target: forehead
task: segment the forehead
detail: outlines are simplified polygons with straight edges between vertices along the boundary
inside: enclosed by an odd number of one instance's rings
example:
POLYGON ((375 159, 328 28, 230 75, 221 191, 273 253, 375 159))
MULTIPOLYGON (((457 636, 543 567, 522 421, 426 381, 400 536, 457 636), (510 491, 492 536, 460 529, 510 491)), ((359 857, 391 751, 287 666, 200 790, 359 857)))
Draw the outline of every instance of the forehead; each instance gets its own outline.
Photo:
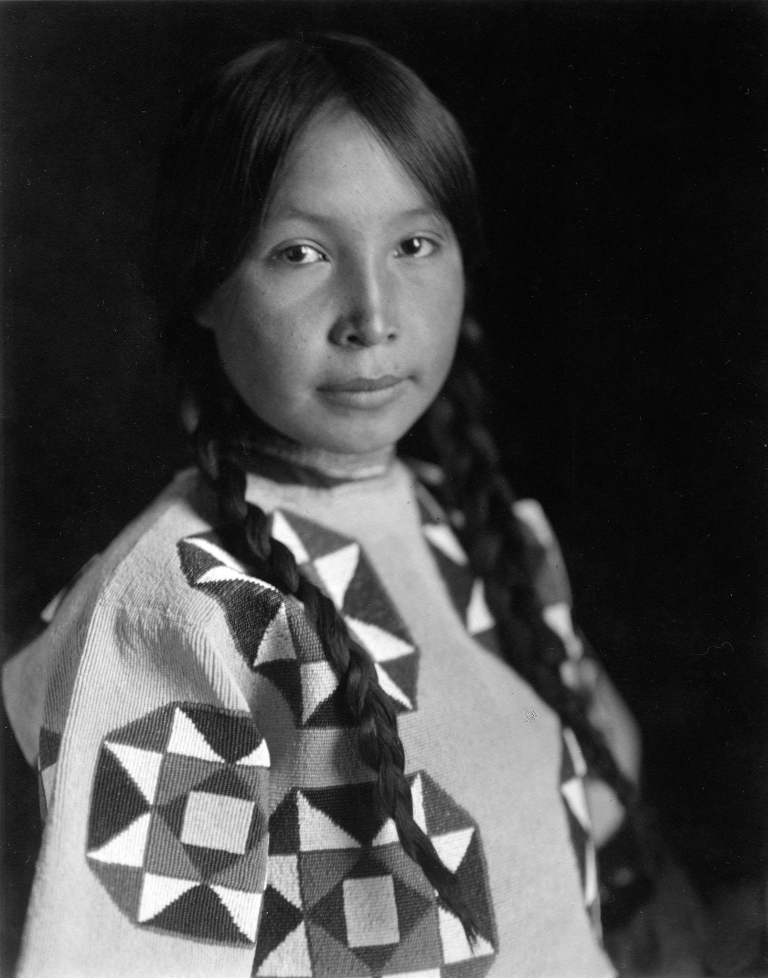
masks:
POLYGON ((310 123, 290 152, 281 173, 265 218, 270 221, 310 214, 338 220, 388 222, 418 210, 434 211, 423 192, 365 122, 351 111, 324 111, 310 123))

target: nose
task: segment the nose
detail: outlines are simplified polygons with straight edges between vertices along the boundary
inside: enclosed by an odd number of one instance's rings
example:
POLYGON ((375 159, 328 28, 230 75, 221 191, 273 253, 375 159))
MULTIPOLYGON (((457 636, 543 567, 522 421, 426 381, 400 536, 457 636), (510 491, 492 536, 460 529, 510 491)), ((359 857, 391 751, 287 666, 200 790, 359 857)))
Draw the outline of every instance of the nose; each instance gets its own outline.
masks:
POLYGON ((377 268, 374 264, 361 262, 345 269, 346 286, 342 293, 342 304, 330 334, 330 339, 333 344, 344 347, 370 347, 394 341, 398 334, 393 308, 392 283, 388 280, 386 269, 377 268))

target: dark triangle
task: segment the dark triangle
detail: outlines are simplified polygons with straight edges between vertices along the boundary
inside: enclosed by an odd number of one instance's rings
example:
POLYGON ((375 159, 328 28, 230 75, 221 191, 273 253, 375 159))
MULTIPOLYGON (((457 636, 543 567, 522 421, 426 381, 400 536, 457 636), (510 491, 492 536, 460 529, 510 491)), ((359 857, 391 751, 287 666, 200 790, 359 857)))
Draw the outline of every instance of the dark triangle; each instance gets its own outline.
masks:
POLYGON ((43 726, 40 728, 39 743, 39 766, 41 771, 57 762, 61 739, 61 735, 50 730, 43 726))
POLYGON ((252 942, 235 926, 229 913, 215 893, 207 886, 199 885, 185 893, 167 907, 158 915, 147 922, 147 926, 184 935, 191 938, 221 943, 247 946, 252 942))
POLYGON ((348 947, 343 892, 343 880, 330 890, 328 894, 314 904, 311 908, 307 908, 307 919, 319 925, 340 943, 348 947))
POLYGON ((296 660, 276 660, 257 666, 255 672, 269 680, 283 697, 291 711, 296 724, 300 726, 302 714, 302 689, 300 667, 296 660))
POLYGON ((302 606, 294 602, 287 602, 286 607, 288 624, 296 655, 301 662, 323 661, 326 655, 316 630, 310 622, 307 615, 302 606))
POLYGON ((240 854, 218 849, 182 843, 184 850, 204 881, 209 882, 220 873, 231 866, 242 858, 240 854))
POLYGON ((454 607, 462 622, 466 626, 466 614, 470 603, 472 590, 474 583, 474 577, 468 567, 456 563, 430 542, 430 548, 437 564, 438 570, 445 584, 454 607))
POLYGON ((330 727, 337 728, 353 726, 354 721, 346 703, 343 684, 339 684, 331 695, 320 703, 302 726, 311 728, 330 727))
POLYGON ((175 705, 170 704, 151 712, 137 720, 123 727, 111 732, 106 739, 111 742, 127 744, 136 747, 161 753, 165 751, 172 726, 175 705))
POLYGON ((284 596, 273 589, 259 583, 240 579, 206 583, 195 585, 198 589, 213 596, 224 608, 230 629, 239 651, 251 668, 255 668, 259 650, 265 633, 284 603, 284 596))
POLYGON ((498 950, 498 941, 492 903, 490 897, 486 866, 478 829, 476 829, 456 874, 464 893, 468 896, 470 904, 475 913, 481 935, 498 950))
POLYGON ((206 533, 183 539, 177 543, 177 547, 182 570, 189 584, 194 586, 197 580, 207 571, 221 563, 211 554, 194 544, 195 539, 199 539, 222 545, 215 533, 206 533))
POLYGON ((253 969, 251 974, 256 975, 262 963, 286 938, 303 920, 302 912, 288 901, 272 886, 268 885, 263 896, 253 969))
POLYGON ((361 549, 356 571, 345 593, 343 610, 344 614, 357 618, 366 623, 374 624, 404 641, 413 644, 412 638, 378 576, 371 566, 365 554, 361 549))
POLYGON ((251 753, 258 747, 263 739, 259 733, 252 718, 248 715, 230 714, 212 706, 184 706, 184 711, 204 737, 215 753, 228 762, 234 762, 251 753))
POLYGON ((150 807, 145 799, 130 777, 107 747, 102 745, 99 757, 93 792, 88 833, 88 850, 97 849, 124 830, 141 815, 149 811, 150 807))
POLYGON ((332 821, 364 846, 368 846, 379 832, 386 818, 377 808, 374 802, 374 784, 369 782, 317 789, 302 789, 302 793, 313 806, 328 816, 332 821))
POLYGON ((299 516, 293 512, 283 509, 279 511, 299 537, 311 559, 315 559, 333 552, 355 542, 352 538, 344 536, 319 524, 299 516))
POLYGON ((296 789, 292 789, 289 793, 277 807, 269 819, 269 855, 292 855, 300 852, 299 818, 296 797, 296 789))
POLYGON ((459 806, 425 771, 421 775, 424 807, 429 837, 453 831, 474 826, 475 822, 468 813, 459 806))
MULTIPOLYGON (((390 660, 381 664, 381 668, 391 677, 394 682, 410 700, 413 705, 413 709, 417 709, 417 689, 419 654, 413 653, 397 659, 390 660)), ((391 698, 395 705, 403 711, 407 711, 406 707, 393 697, 391 698)))

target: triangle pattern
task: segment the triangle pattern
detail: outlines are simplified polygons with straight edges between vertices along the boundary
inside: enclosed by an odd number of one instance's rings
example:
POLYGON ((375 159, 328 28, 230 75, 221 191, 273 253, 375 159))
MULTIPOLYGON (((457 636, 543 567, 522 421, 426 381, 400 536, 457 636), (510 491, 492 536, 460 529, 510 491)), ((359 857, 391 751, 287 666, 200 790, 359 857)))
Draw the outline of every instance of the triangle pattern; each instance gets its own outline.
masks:
POLYGON ((233 570, 241 572, 245 572, 246 568, 242 563, 238 561, 227 551, 219 545, 203 536, 186 537, 184 542, 203 551, 220 563, 233 570))
POLYGON ((360 842, 341 828, 327 815, 311 805, 303 793, 299 791, 297 795, 301 851, 316 851, 330 849, 338 849, 361 848, 360 842))
POLYGON ((235 763, 239 766, 270 767, 271 760, 266 740, 263 740, 259 746, 247 756, 243 757, 235 763))
POLYGON ((115 755, 137 786, 148 803, 152 803, 154 799, 164 754, 158 752, 143 750, 127 744, 115 743, 107 741, 104 746, 115 755))
POLYGON ((413 645, 406 642, 376 625, 364 622, 356 618, 349 616, 344 619, 376 662, 384 662, 399 658, 413 653, 415 649, 413 645))
POLYGON ((394 820, 390 818, 384 824, 381 829, 372 841, 371 846, 382 846, 398 842, 399 838, 394 820))
POLYGON ((453 872, 457 871, 465 856, 475 830, 473 826, 442 835, 432 837, 432 841, 443 863, 453 872))
POLYGON ((144 877, 141 899, 137 918, 139 923, 151 920, 182 895, 198 885, 197 881, 183 880, 146 873, 144 877))
POLYGON ((476 579, 473 584, 470 600, 466 615, 466 627, 471 636, 489 630, 495 626, 495 620, 488 609, 485 599, 484 585, 481 579, 476 579))
POLYGON ((591 823, 586 801, 583 783, 580 779, 574 778, 561 785, 561 791, 572 813, 587 834, 591 832, 591 823))
POLYGON ((383 668, 376 662, 375 667, 378 679, 383 690, 393 699, 398 703, 403 705, 409 710, 413 710, 413 703, 399 687, 395 683, 383 668))
POLYGON ((465 565, 469 562, 467 556, 453 532, 446 523, 428 523, 423 526, 423 532, 428 541, 456 564, 465 565))
POLYGON ((427 823, 424 804, 422 776, 419 774, 415 779, 411 787, 411 791, 413 807, 413 816, 416 823, 424 832, 428 834, 427 823))
POLYGON ((289 902, 298 909, 302 908, 300 889, 298 863, 298 857, 294 855, 288 856, 271 856, 268 865, 268 883, 273 887, 289 902))
POLYGON ((255 942, 259 919, 262 896, 261 892, 252 892, 230 889, 212 884, 211 888, 217 895, 231 915, 233 921, 238 928, 250 942, 255 942))
POLYGON ((89 858, 105 863, 126 865, 140 868, 143 864, 151 818, 151 813, 147 812, 137 819, 122 832, 98 849, 88 853, 89 858))
POLYGON ((265 589, 271 587, 266 583, 242 571, 226 566, 213 566, 199 577, 196 582, 197 585, 207 584, 230 581, 258 581, 258 584, 265 589))
POLYGON ((272 519, 271 536, 282 543, 290 550, 298 564, 306 563, 310 558, 300 538, 288 522, 283 514, 279 510, 275 510, 272 515, 272 519))
POLYGON ((347 589, 353 578, 357 567, 361 549, 357 543, 352 543, 343 548, 325 556, 315 559, 314 566, 321 579, 324 586, 337 608, 342 609, 347 589))
POLYGON ((167 748, 168 753, 174 753, 198 758, 218 763, 223 763, 223 759, 213 751, 208 743, 189 717, 181 709, 176 708, 174 712, 173 724, 167 748))
POLYGON ((284 603, 264 633, 259 646, 254 666, 259 666, 267 662, 283 660, 296 660, 296 652, 288 621, 285 604, 284 603))
POLYGON ((304 922, 302 921, 264 961, 255 973, 258 976, 269 976, 269 978, 310 978, 313 974, 304 922))
POLYGON ((319 705, 334 693, 339 684, 339 680, 329 662, 325 661, 307 663, 301 665, 302 701, 302 722, 306 724, 319 705))
POLYGON ((440 934, 445 964, 450 964, 495 953, 493 947, 483 936, 479 934, 474 949, 470 946, 461 922, 451 913, 438 906, 440 934))

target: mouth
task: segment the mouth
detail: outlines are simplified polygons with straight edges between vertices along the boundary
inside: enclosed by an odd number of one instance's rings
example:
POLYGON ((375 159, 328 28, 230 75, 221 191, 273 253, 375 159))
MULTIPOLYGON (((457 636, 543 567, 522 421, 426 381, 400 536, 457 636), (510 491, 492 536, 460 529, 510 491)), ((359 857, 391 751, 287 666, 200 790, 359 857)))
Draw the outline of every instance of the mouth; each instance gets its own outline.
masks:
POLYGON ((318 389, 324 399, 334 404, 345 407, 370 408, 376 408, 385 405, 396 398, 405 384, 406 378, 388 375, 375 378, 359 377, 324 385, 318 389))

